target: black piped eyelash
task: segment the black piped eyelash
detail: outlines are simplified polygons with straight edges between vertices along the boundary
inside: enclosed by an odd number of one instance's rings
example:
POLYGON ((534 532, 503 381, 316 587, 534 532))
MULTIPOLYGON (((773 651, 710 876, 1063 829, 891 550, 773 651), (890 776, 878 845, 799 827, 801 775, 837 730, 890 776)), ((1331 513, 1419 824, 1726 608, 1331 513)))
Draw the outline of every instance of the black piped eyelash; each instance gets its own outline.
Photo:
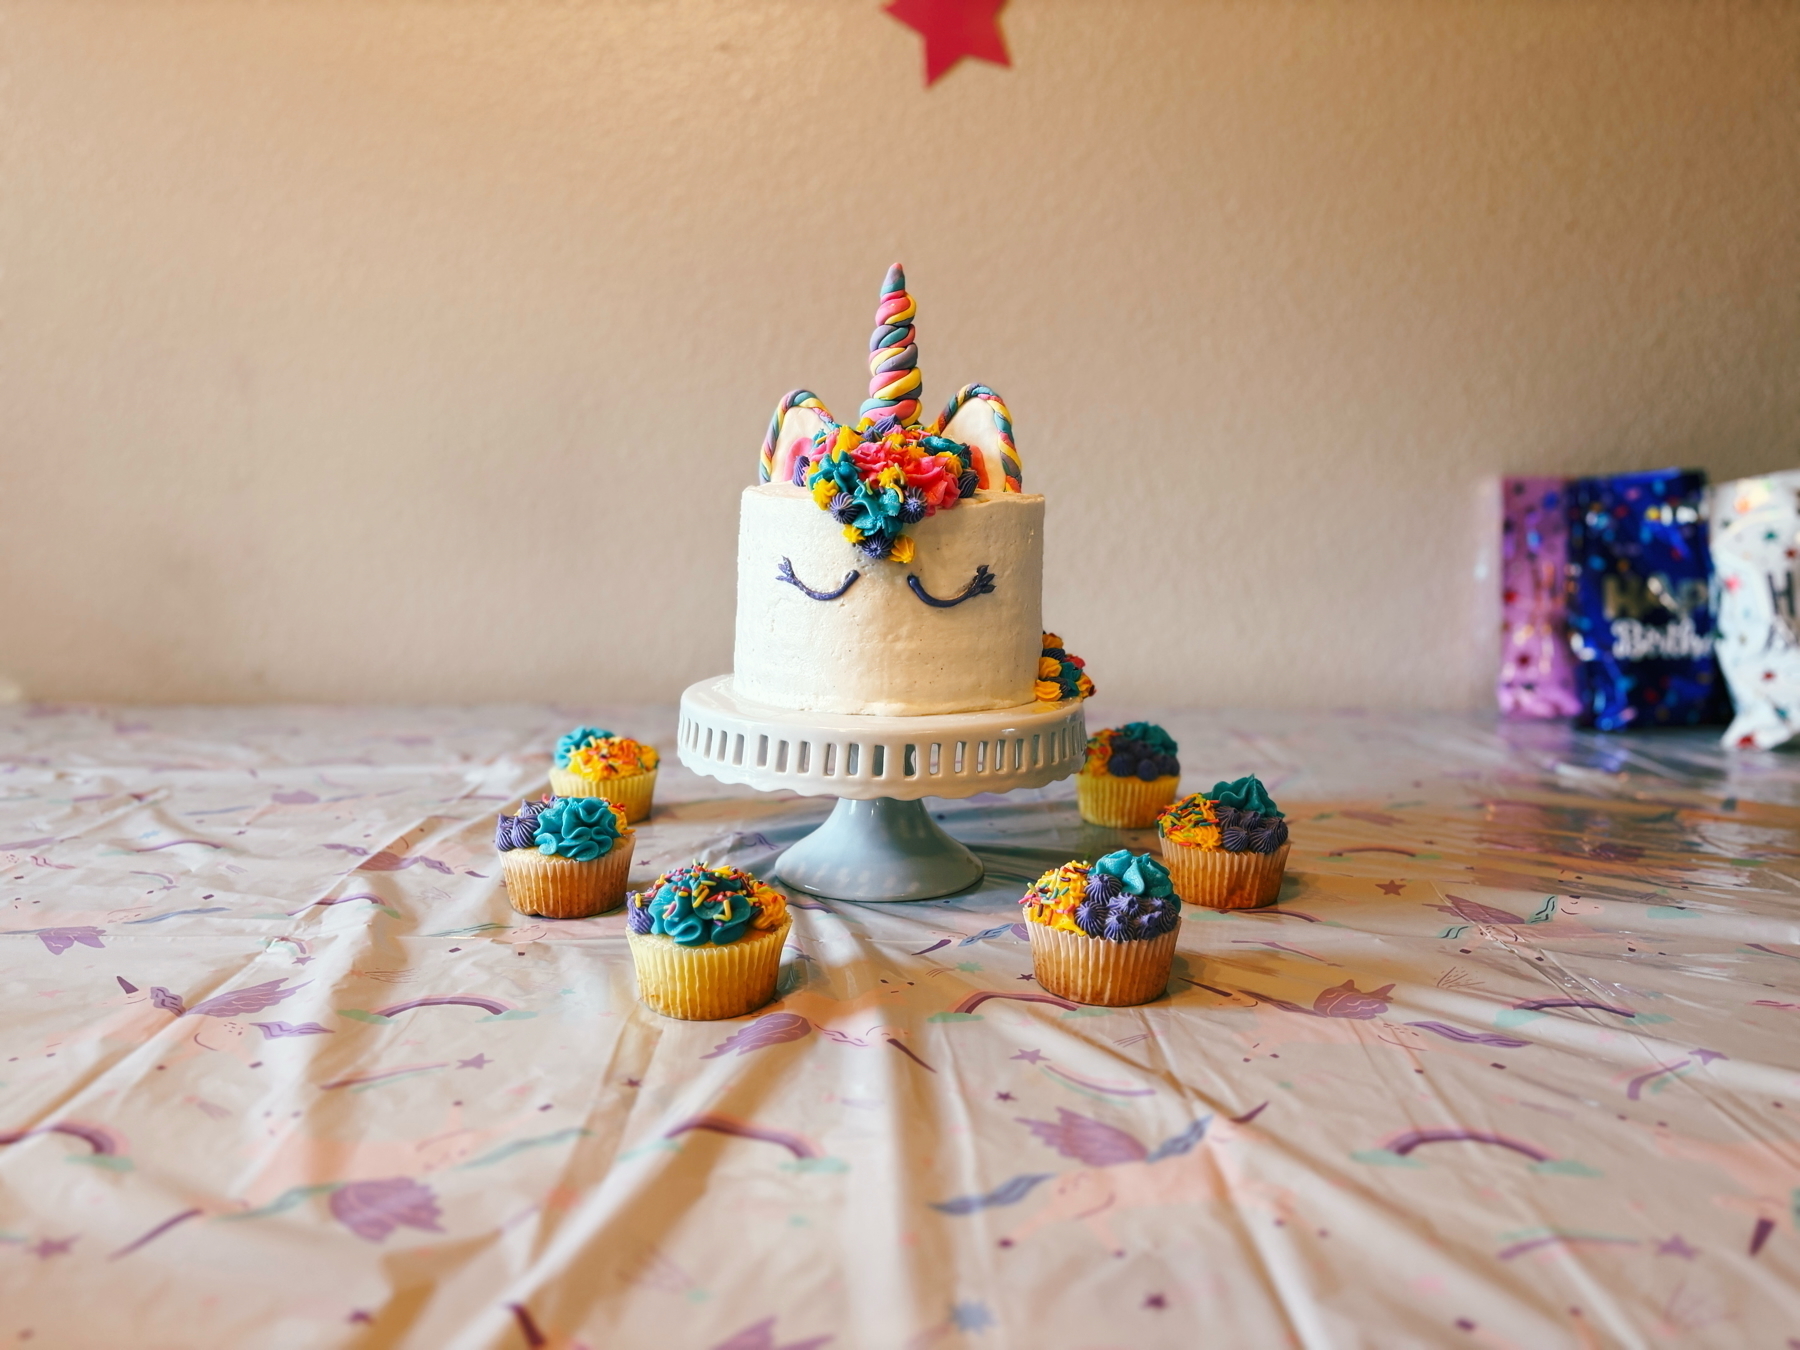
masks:
POLYGON ((951 608, 977 595, 993 593, 997 579, 986 564, 978 565, 975 575, 963 592, 952 598, 942 599, 933 596, 926 591, 916 575, 908 575, 907 585, 919 599, 928 605, 938 608, 951 608))

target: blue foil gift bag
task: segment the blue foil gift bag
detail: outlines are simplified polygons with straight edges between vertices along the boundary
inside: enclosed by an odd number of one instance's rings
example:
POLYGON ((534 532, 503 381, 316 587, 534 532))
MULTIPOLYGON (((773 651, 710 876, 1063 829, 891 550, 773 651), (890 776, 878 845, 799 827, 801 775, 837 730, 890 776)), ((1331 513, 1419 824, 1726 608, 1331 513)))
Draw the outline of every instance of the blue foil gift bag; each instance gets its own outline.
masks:
POLYGON ((1580 703, 1579 724, 1603 730, 1714 723, 1729 716, 1729 705, 1713 653, 1715 628, 1711 602, 1705 475, 1703 471, 1665 470, 1571 481, 1568 494, 1569 548, 1568 622, 1580 703))

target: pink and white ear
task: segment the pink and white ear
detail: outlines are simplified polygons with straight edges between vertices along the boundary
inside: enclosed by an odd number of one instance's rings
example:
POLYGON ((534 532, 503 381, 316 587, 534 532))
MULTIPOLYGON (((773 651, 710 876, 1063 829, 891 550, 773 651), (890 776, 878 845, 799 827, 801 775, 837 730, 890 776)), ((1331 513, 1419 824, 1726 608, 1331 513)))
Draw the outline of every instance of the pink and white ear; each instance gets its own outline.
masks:
POLYGON ((835 430, 837 425, 816 395, 810 391, 802 389, 790 392, 779 403, 771 419, 761 452, 760 482, 793 483, 800 459, 812 457, 814 437, 822 430, 835 430))
POLYGON ((1013 438, 1010 414, 1004 403, 990 388, 972 383, 960 390, 945 407, 934 428, 935 433, 969 447, 980 490, 1022 493, 1022 467, 1013 438))

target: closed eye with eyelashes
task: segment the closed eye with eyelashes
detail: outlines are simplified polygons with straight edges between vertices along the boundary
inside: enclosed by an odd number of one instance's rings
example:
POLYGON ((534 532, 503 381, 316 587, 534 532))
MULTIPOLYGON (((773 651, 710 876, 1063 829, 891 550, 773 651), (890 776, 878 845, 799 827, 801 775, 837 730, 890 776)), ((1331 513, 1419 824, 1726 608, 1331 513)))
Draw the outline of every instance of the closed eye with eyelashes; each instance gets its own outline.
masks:
POLYGON ((809 598, 819 601, 829 601, 842 598, 861 576, 860 570, 852 569, 835 591, 819 591, 808 586, 797 577, 790 559, 784 556, 778 565, 777 580, 793 586, 809 598))
POLYGON ((916 575, 909 574, 907 578, 908 587, 923 603, 936 608, 950 608, 976 596, 994 592, 997 579, 986 564, 980 564, 973 577, 963 591, 951 598, 939 598, 929 593, 916 575))
MULTIPOLYGON (((996 589, 997 577, 986 564, 981 564, 967 585, 957 594, 948 598, 941 598, 930 593, 915 573, 907 575, 907 585, 922 603, 934 608, 951 608, 977 596, 991 593, 996 589)), ((851 570, 835 590, 826 591, 814 589, 798 578, 790 558, 783 557, 778 564, 776 580, 793 586, 803 594, 816 601, 830 601, 842 598, 861 577, 860 570, 851 570)))

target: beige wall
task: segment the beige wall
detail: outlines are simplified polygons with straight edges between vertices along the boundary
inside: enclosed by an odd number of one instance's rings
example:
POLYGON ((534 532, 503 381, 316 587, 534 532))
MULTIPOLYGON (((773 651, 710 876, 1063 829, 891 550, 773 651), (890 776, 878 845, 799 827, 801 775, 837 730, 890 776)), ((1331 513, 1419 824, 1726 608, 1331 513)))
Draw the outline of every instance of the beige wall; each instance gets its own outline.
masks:
POLYGON ((904 258, 918 301, 928 404, 979 378, 1013 406, 1030 486, 1051 501, 1046 617, 1090 662, 1109 702, 1457 707, 1486 701, 1491 653, 1480 483, 1498 472, 1621 469, 1682 461, 1728 476, 1800 462, 1800 4, 1448 0, 1015 0, 1004 17, 1015 69, 968 64, 924 91, 917 38, 867 0, 586 3, 0 3, 0 674, 38 697, 155 700, 661 698, 729 665, 736 503, 775 398, 802 383, 851 411, 882 268, 904 258))

